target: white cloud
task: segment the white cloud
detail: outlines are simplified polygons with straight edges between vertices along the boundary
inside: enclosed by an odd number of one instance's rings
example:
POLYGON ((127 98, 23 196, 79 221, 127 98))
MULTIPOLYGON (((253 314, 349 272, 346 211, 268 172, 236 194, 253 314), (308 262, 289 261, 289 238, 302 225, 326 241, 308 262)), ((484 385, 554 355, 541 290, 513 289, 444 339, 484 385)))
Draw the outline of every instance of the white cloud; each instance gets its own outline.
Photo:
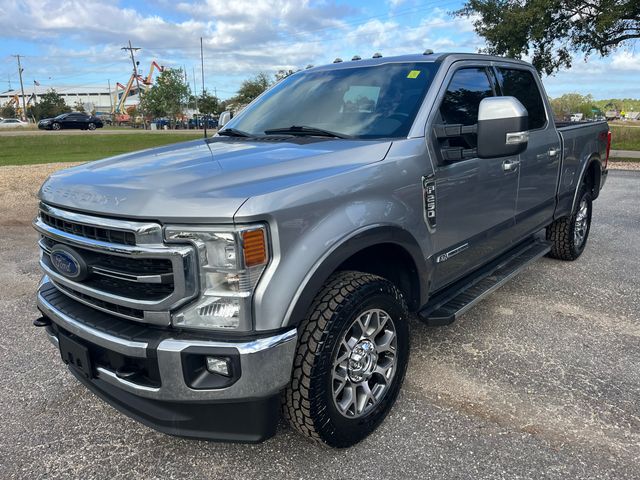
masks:
POLYGON ((635 72, 640 71, 640 54, 635 54, 630 51, 626 50, 619 50, 612 55, 611 66, 615 69, 624 72, 635 72))
MULTIPOLYGON (((199 66, 199 38, 204 37, 206 75, 210 85, 216 85, 224 98, 233 94, 241 80, 260 71, 273 72, 279 69, 299 68, 309 64, 325 64, 339 56, 347 60, 356 53, 365 58, 378 51, 385 56, 421 52, 428 47, 436 51, 476 51, 485 43, 473 32, 473 19, 451 17, 445 8, 428 8, 415 0, 387 0, 383 12, 368 5, 357 9, 344 0, 208 0, 193 2, 185 0, 161 0, 153 6, 124 8, 118 1, 87 0, 0 0, 0 38, 20 40, 42 51, 24 59, 25 74, 42 82, 86 84, 126 81, 131 71, 130 58, 120 49, 129 39, 143 50, 138 53, 144 75, 152 58, 164 65, 178 67, 185 65, 190 79, 193 75, 192 68, 199 66)), ((573 68, 545 81, 554 93, 578 89, 584 93, 638 88, 635 72, 640 71, 640 55, 621 49, 608 59, 590 58, 586 64, 581 57, 575 59, 573 68)), ((13 64, 3 68, 11 75, 13 64)))

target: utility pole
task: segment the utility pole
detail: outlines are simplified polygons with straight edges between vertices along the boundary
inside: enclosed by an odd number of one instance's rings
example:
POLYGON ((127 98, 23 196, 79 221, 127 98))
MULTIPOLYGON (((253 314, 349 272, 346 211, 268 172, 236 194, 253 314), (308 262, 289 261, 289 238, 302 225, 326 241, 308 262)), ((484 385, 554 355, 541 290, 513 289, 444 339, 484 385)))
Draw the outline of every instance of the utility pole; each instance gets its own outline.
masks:
POLYGON ((111 95, 110 79, 108 79, 108 93, 110 101, 110 109, 111 107, 110 116, 113 123, 113 116, 114 110, 113 99, 111 95))
MULTIPOLYGON (((202 93, 204 96, 205 88, 205 79, 204 66, 203 43, 203 39, 204 38, 200 37, 200 52, 201 66, 202 88, 202 93)), ((206 140, 207 136, 208 114, 205 115, 204 132, 204 137, 206 140)))
POLYGON ((193 78, 194 94, 197 99, 198 94, 197 90, 196 81, 195 67, 192 67, 193 78))
MULTIPOLYGON (((140 50, 140 47, 132 47, 131 41, 129 39, 128 47, 122 47, 121 50, 129 51, 133 66, 133 72, 135 79, 137 87, 139 99, 139 105, 141 104, 142 96, 142 92, 140 88, 139 80, 138 76, 137 65, 135 59, 134 52, 140 50)), ((146 130, 146 122, 144 122, 144 114, 143 117, 143 125, 146 130)), ((141 108, 139 113, 142 113, 141 108)))
POLYGON ((14 56, 17 60, 19 77, 20 81, 22 100, 23 110, 22 114, 24 119, 27 119, 26 103, 24 89, 22 76, 22 72, 23 70, 21 66, 20 56, 21 55, 17 54, 12 56, 14 56))

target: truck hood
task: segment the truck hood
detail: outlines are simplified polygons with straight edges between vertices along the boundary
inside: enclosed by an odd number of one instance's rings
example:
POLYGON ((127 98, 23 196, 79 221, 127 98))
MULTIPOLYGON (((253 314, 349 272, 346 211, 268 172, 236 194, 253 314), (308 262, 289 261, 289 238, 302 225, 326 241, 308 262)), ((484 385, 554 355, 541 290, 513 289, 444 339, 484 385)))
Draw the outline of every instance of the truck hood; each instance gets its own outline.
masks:
POLYGON ((48 204, 109 216, 159 220, 167 222, 231 222, 236 211, 249 197, 296 186, 341 173, 384 158, 391 145, 391 141, 334 140, 301 138, 290 140, 253 140, 215 137, 207 141, 203 139, 122 155, 60 171, 49 177, 40 190, 39 198, 48 204))

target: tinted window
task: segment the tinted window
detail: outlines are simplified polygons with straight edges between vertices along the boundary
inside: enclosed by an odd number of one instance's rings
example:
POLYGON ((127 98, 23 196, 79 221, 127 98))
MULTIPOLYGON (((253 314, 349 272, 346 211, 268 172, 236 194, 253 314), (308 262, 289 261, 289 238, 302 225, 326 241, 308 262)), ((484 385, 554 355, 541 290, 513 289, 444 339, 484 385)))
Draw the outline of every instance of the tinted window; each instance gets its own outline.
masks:
POLYGON ((314 127, 360 138, 406 137, 433 77, 439 65, 426 63, 396 63, 368 66, 351 66, 345 68, 310 70, 291 75, 277 84, 230 122, 228 126, 254 135, 264 135, 266 130, 302 126, 314 127))
POLYGON ((533 129, 542 128, 546 122, 546 118, 544 106, 540 92, 532 73, 526 70, 498 68, 498 76, 502 91, 502 95, 515 97, 524 105, 528 112, 529 129, 533 129))
POLYGON ((448 87, 440 109, 442 121, 447 124, 455 124, 472 125, 477 123, 479 105, 482 99, 493 96, 493 92, 491 84, 484 68, 466 68, 456 71, 448 87))

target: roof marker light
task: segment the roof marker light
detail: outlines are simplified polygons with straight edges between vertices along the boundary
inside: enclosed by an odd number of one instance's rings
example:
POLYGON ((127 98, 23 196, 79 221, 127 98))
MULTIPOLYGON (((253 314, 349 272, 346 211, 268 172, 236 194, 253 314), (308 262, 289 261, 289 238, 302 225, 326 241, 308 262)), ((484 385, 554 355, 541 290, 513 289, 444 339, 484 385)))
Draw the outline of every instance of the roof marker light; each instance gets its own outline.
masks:
POLYGON ((353 56, 351 60, 354 61, 362 60, 361 59, 361 57, 357 55, 353 56))
POLYGON ((339 58, 337 58, 332 62, 335 63, 340 63, 344 61, 342 59, 338 57, 339 58))
POLYGON ((434 53, 435 52, 431 49, 426 49, 423 53, 423 55, 430 55, 434 53))

